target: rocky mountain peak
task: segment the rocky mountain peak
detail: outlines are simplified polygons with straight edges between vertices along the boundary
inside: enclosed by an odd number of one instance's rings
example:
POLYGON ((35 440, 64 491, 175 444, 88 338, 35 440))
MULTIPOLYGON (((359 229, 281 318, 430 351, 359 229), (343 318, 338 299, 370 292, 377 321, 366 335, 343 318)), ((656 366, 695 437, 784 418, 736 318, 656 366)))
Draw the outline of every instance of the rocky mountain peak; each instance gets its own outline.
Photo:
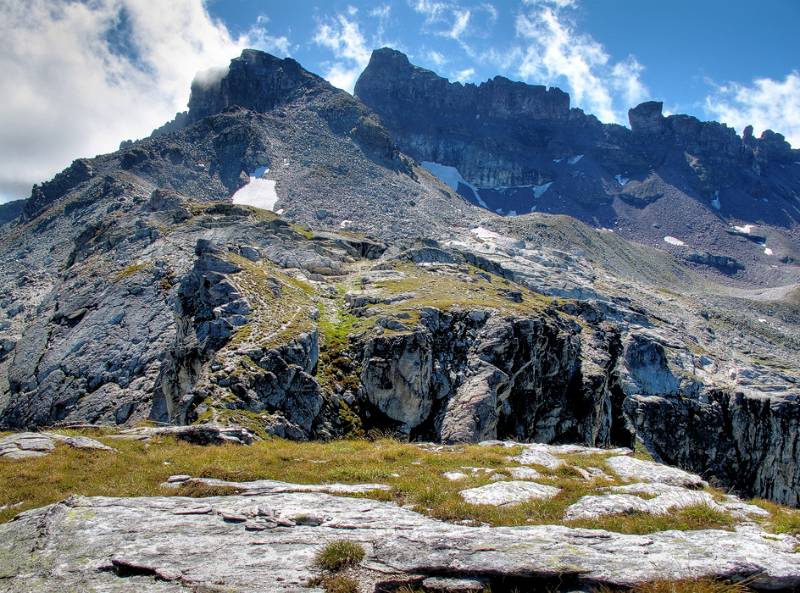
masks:
POLYGON ((246 48, 239 57, 232 60, 224 75, 210 80, 206 77, 197 77, 192 85, 189 103, 189 121, 193 122, 235 106, 242 107, 261 112, 271 110, 280 104, 287 103, 304 93, 330 85, 321 78, 307 71, 297 62, 290 58, 281 59, 261 51, 246 48))
POLYGON ((355 95, 370 106, 382 104, 398 104, 405 105, 424 101, 434 109, 440 110, 440 117, 447 118, 449 113, 463 114, 468 111, 473 119, 478 115, 484 119, 505 119, 522 115, 535 119, 563 119, 570 115, 570 96, 559 89, 517 82, 498 76, 478 85, 453 83, 431 71, 412 65, 404 53, 388 48, 383 48, 374 51, 367 67, 358 80, 355 87, 355 95))

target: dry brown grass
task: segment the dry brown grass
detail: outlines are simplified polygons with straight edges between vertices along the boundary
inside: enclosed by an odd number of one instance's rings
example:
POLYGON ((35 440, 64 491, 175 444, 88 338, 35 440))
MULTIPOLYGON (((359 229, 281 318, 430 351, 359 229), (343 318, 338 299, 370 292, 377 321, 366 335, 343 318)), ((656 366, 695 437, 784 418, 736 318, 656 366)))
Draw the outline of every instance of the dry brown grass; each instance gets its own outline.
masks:
MULTIPOLYGON (((748 593, 752 590, 748 588, 746 583, 734 583, 716 580, 708 578, 702 578, 698 579, 678 580, 658 580, 640 584, 635 586, 631 589, 630 593, 748 593)), ((597 593, 613 593, 613 590, 606 587, 599 588, 597 593)))
MULTIPOLYGON (((441 474, 467 467, 485 467, 501 472, 511 464, 507 458, 519 452, 513 448, 466 446, 450 447, 437 451, 389 439, 370 441, 361 439, 302 443, 273 439, 245 447, 234 445, 200 447, 166 437, 148 442, 112 440, 107 434, 92 432, 92 436, 118 449, 116 453, 78 450, 60 446, 48 457, 16 461, 0 460, 0 508, 0 522, 9 520, 18 512, 56 502, 72 495, 97 496, 202 496, 235 494, 237 489, 187 485, 173 490, 159 487, 173 473, 235 481, 270 479, 298 483, 382 483, 390 485, 391 491, 375 491, 364 496, 410 505, 429 516, 447 521, 466 520, 493 525, 563 524, 564 510, 586 494, 597 494, 599 489, 619 482, 605 464, 603 455, 565 455, 570 466, 602 468, 613 480, 583 480, 574 470, 537 468, 544 476, 538 481, 559 487, 562 491, 554 498, 505 507, 467 504, 459 494, 461 490, 487 484, 492 476, 481 474, 458 481, 449 481, 441 474)), ((627 533, 646 533, 667 529, 728 528, 734 523, 728 515, 703 507, 691 507, 661 516, 636 513, 568 523, 574 526, 605 529, 627 533)), ((800 513, 772 504, 775 530, 791 532, 800 528, 800 513)))

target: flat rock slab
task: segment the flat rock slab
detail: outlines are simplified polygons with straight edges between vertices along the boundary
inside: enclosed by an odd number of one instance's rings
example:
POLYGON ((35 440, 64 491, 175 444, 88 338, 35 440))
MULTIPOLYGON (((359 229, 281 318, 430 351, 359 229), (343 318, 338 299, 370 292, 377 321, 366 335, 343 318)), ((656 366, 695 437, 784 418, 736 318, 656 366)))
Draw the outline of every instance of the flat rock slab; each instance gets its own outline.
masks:
POLYGON ((197 499, 179 497, 77 498, 21 514, 12 522, 0 525, 0 580, 4 593, 60 593, 64 591, 98 591, 120 593, 167 593, 205 590, 232 593, 319 593, 320 589, 306 588, 306 580, 318 574, 313 565, 315 554, 327 543, 344 538, 361 544, 367 553, 363 566, 377 575, 397 574, 500 579, 507 578, 568 577, 574 585, 597 584, 624 586, 658 578, 674 579, 702 577, 753 578, 752 587, 770 589, 800 587, 800 554, 793 552, 799 540, 788 536, 769 536, 752 527, 735 531, 708 530, 687 532, 671 531, 645 535, 624 535, 603 531, 550 526, 504 527, 471 527, 441 522, 387 502, 317 493, 277 493, 197 499), (246 522, 226 521, 222 513, 248 517, 246 522), (319 517, 323 520, 298 525, 299 517, 319 517), (262 531, 247 528, 251 521, 265 523, 262 531))
POLYGON ((21 459, 45 456, 54 450, 57 443, 61 443, 77 449, 89 449, 109 451, 115 450, 96 440, 82 436, 68 436, 47 432, 36 433, 24 432, 10 435, 0 439, 0 457, 8 459, 21 459))
POLYGON ((607 464, 622 480, 634 480, 638 482, 652 482, 696 489, 700 489, 709 485, 699 476, 680 469, 628 456, 614 456, 605 460, 607 464))
POLYGON ((527 481, 500 481, 461 491, 460 495, 468 503, 479 505, 504 506, 517 504, 531 500, 552 498, 560 492, 559 488, 527 481))
POLYGON ((425 591, 429 591, 432 593, 479 593, 487 589, 488 584, 488 580, 484 579, 468 578, 430 577, 423 580, 422 585, 425 591))
POLYGON ((272 480, 259 480, 247 482, 238 482, 209 478, 194 478, 187 475, 172 475, 161 486, 165 488, 177 488, 185 484, 198 484, 210 487, 228 487, 235 488, 245 493, 320 492, 335 494, 361 494, 379 490, 387 491, 391 489, 388 485, 372 483, 362 484, 343 484, 339 483, 325 484, 295 484, 272 480))
POLYGON ((539 443, 517 443, 510 441, 486 441, 479 444, 485 446, 523 447, 523 451, 518 455, 509 459, 522 465, 540 465, 549 469, 557 469, 566 463, 558 456, 562 455, 578 454, 583 455, 609 455, 626 456, 632 454, 632 450, 624 448, 606 449, 576 445, 550 445, 539 443))

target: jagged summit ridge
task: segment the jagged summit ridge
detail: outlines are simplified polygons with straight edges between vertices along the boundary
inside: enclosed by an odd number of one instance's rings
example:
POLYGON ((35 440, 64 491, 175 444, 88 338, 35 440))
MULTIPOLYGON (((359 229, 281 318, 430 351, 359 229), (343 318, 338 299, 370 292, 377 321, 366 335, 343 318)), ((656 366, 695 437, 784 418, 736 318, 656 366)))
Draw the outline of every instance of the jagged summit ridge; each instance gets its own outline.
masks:
POLYGON ((322 88, 333 89, 327 81, 307 71, 297 62, 291 58, 281 59, 262 51, 250 49, 245 49, 238 58, 233 59, 224 75, 214 80, 208 81, 198 77, 193 81, 188 107, 188 120, 194 122, 236 106, 259 112, 264 112, 291 101, 300 94, 322 88))
POLYGON ((479 85, 471 84, 451 83, 431 71, 412 65, 404 53, 388 48, 382 48, 374 51, 367 67, 355 86, 355 94, 368 104, 387 102, 403 104, 415 104, 419 101, 427 101, 429 110, 438 111, 438 116, 446 119, 453 110, 467 110, 483 117, 499 118, 522 115, 538 119, 562 119, 570 116, 570 99, 568 94, 557 88, 515 82, 499 75, 479 85))

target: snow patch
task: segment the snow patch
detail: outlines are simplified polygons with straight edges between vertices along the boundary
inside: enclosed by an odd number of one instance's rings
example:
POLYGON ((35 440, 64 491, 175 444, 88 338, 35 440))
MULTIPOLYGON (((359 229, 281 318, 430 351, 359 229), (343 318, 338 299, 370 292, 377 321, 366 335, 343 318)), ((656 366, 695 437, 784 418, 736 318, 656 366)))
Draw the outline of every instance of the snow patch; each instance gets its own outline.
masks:
POLYGON ((721 210, 721 203, 719 197, 719 193, 720 192, 716 191, 714 193, 714 197, 711 202, 712 207, 717 210, 721 210))
POLYGON ((340 223, 340 228, 345 229, 349 227, 353 224, 353 221, 349 220, 342 220, 340 223))
POLYGON ((470 189, 473 193, 475 199, 484 209, 489 207, 480 196, 477 188, 465 180, 456 167, 449 166, 434 162, 424 161, 420 165, 427 170, 443 183, 455 191, 457 191, 460 183, 470 189))
POLYGON ((772 249, 768 247, 765 246, 764 250, 764 254, 770 256, 774 255, 774 253, 772 249))
POLYGON ((561 162, 563 160, 559 158, 560 159, 553 159, 553 163, 556 163, 557 164, 561 162))
POLYGON ((247 205, 262 209, 272 210, 279 198, 276 191, 276 181, 262 178, 269 172, 269 168, 263 166, 257 168, 250 176, 250 182, 235 192, 232 197, 233 204, 247 205))
POLYGON ((750 234, 755 225, 750 224, 747 224, 743 226, 738 226, 734 225, 733 228, 737 231, 741 233, 748 234, 750 234))
POLYGON ((515 210, 510 210, 508 213, 509 216, 515 216, 517 215, 517 211, 515 210))
POLYGON ((579 154, 569 158, 568 162, 570 165, 574 165, 578 163, 583 157, 584 156, 583 154, 579 154))
POLYGON ((629 182, 629 178, 624 177, 620 174, 615 175, 615 179, 618 183, 620 186, 624 186, 629 182))
POLYGON ((662 239, 669 244, 677 246, 685 246, 685 243, 681 240, 675 237, 671 236, 666 236, 662 239))
POLYGON ((549 188, 553 182, 548 182, 543 184, 534 186, 533 187, 534 198, 539 199, 549 188))

